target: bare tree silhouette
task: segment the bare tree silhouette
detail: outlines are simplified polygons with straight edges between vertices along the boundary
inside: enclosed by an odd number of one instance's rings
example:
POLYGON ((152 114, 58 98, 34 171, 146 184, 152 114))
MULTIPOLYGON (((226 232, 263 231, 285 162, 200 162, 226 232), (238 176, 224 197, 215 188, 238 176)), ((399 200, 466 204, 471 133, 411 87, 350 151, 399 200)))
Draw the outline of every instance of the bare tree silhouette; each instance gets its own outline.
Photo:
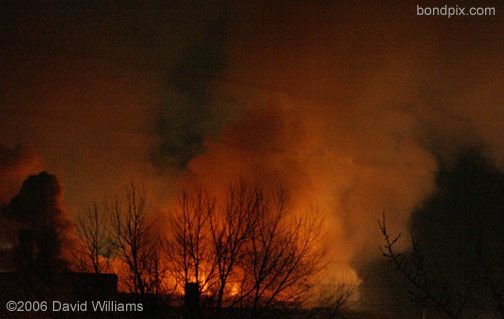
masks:
POLYGON ((112 202, 107 204, 105 209, 110 218, 110 232, 114 248, 118 258, 126 265, 127 271, 126 283, 131 291, 138 294, 143 298, 145 294, 160 293, 163 280, 162 280, 166 273, 162 263, 160 254, 161 242, 154 227, 154 221, 149 214, 150 211, 146 191, 143 189, 139 190, 133 182, 127 187, 125 201, 120 201, 117 196, 112 202))
POLYGON ((324 232, 322 226, 323 220, 315 214, 296 215, 289 207, 289 195, 283 187, 273 194, 266 194, 259 188, 253 187, 242 181, 229 187, 221 204, 203 188, 199 188, 192 196, 188 191, 183 191, 179 197, 179 205, 172 219, 172 227, 174 234, 167 244, 172 273, 176 276, 180 286, 195 283, 199 284, 199 290, 215 311, 239 308, 249 313, 253 319, 271 311, 300 306, 317 282, 316 276, 325 266, 325 258, 324 232))
POLYGON ((100 210, 96 201, 92 206, 88 208, 86 212, 79 216, 76 229, 80 240, 79 245, 75 251, 76 253, 74 257, 76 259, 78 270, 91 271, 98 274, 110 271, 110 256, 112 252, 110 233, 107 226, 107 220, 103 209, 100 210))
POLYGON ((174 276, 179 286, 184 287, 190 283, 198 283, 200 293, 211 285, 215 277, 215 260, 212 256, 210 241, 209 224, 209 220, 214 213, 216 204, 215 199, 208 194, 204 188, 201 188, 196 191, 194 197, 186 190, 182 191, 178 199, 178 208, 171 221, 173 235, 168 240, 166 247, 171 272, 174 276))
MULTIPOLYGON (((281 187, 276 192, 266 193, 261 189, 241 181, 229 186, 221 201, 201 187, 192 193, 186 190, 182 191, 178 199, 178 205, 170 219, 171 231, 160 237, 150 212, 146 191, 131 183, 127 188, 124 199, 116 196, 112 201, 105 201, 101 209, 96 203, 81 216, 78 227, 85 254, 81 256, 80 265, 97 274, 108 271, 106 257, 110 256, 116 268, 120 263, 119 274, 129 291, 141 297, 170 293, 165 285, 175 282, 178 287, 197 291, 197 303, 205 308, 205 313, 212 312, 220 313, 224 309, 240 309, 254 318, 270 313, 300 307, 304 299, 312 296, 314 286, 318 283, 317 276, 326 264, 323 224, 320 214, 298 214, 290 208, 290 195, 281 187)), ((351 290, 344 290, 323 299, 325 311, 341 309, 351 295, 351 290)), ((199 305, 197 305, 196 316, 200 315, 199 305)))
POLYGON ((379 224, 385 243, 381 249, 383 256, 391 262, 396 270, 412 285, 413 289, 408 290, 411 300, 418 304, 432 304, 439 311, 449 318, 464 318, 471 315, 477 316, 478 312, 492 310, 501 318, 504 318, 503 297, 503 289, 485 260, 483 250, 479 244, 471 269, 471 273, 459 283, 455 283, 443 278, 441 274, 434 269, 428 269, 426 262, 427 257, 422 252, 417 242, 411 237, 411 252, 401 252, 395 249, 402 234, 391 235, 386 224, 385 213, 382 218, 379 224))
POLYGON ((304 297, 315 285, 314 276, 320 272, 324 266, 325 247, 320 245, 323 241, 325 235, 322 226, 323 220, 316 216, 294 216, 289 208, 289 196, 285 189, 281 188, 273 195, 271 200, 262 199, 258 211, 258 218, 251 233, 250 245, 244 265, 243 290, 242 294, 250 303, 250 318, 256 318, 271 309, 281 307, 298 306, 304 297))
POLYGON ((313 305, 308 313, 307 318, 344 318, 344 314, 348 309, 349 302, 355 292, 355 285, 344 280, 340 280, 332 284, 324 284, 319 290, 313 305))
POLYGON ((242 265, 247 254, 246 249, 251 237, 252 232, 258 219, 258 210, 263 200, 263 196, 260 190, 247 186, 243 181, 235 185, 229 187, 225 205, 223 209, 219 213, 211 215, 210 222, 210 227, 213 251, 215 258, 216 268, 218 280, 218 287, 216 299, 216 308, 218 312, 223 305, 223 300, 230 278, 234 276, 237 268, 242 265))

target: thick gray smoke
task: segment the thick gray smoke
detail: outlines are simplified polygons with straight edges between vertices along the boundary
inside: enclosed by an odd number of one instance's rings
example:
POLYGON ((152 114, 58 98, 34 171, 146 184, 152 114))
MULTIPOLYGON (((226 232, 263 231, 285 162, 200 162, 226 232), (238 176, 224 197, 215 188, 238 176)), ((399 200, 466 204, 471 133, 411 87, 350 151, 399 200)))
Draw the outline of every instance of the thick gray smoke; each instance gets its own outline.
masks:
POLYGON ((201 153, 203 136, 215 133, 223 119, 221 110, 214 110, 210 82, 224 65, 224 30, 227 19, 225 0, 145 1, 125 1, 119 2, 81 2, 24 5, 13 2, 0 4, 1 48, 0 59, 5 66, 0 72, 0 143, 11 145, 22 142, 34 144, 45 160, 44 167, 58 176, 65 185, 65 200, 73 214, 84 210, 89 203, 99 199, 106 194, 118 193, 132 179, 150 181, 161 194, 153 197, 160 198, 174 186, 169 173, 174 171, 178 173, 192 155, 201 153))
MULTIPOLYGON (((416 16, 416 1, 381 3, 332 1, 233 1, 230 21, 221 1, 156 1, 142 4, 125 1, 120 5, 46 6, 21 7, 2 11, 2 61, 10 66, 0 79, 2 135, 10 145, 19 140, 34 142, 48 162, 48 167, 65 181, 69 202, 78 210, 107 193, 112 193, 135 174, 152 177, 152 162, 160 170, 190 171, 190 176, 214 189, 241 175, 267 183, 283 183, 292 190, 299 204, 318 204, 328 216, 335 260, 331 271, 352 270, 355 260, 365 263, 380 256, 376 245, 381 239, 376 223, 384 209, 388 213, 391 226, 406 233, 411 215, 439 185, 435 180, 440 161, 455 164, 460 149, 482 145, 487 156, 500 170, 504 165, 504 69, 502 65, 502 16, 452 18, 416 16), (228 118, 217 96, 231 96, 242 109, 238 116, 228 118)), ((16 192, 6 188, 7 200, 16 192)))
POLYGON ((228 48, 228 64, 223 73, 227 81, 218 82, 218 89, 232 95, 245 110, 215 136, 206 136, 206 151, 189 162, 190 177, 216 188, 239 176, 244 176, 267 183, 283 183, 292 189, 300 205, 317 204, 328 217, 335 262, 330 267, 335 276, 356 269, 355 264, 367 264, 380 257, 378 246, 382 239, 377 224, 382 212, 387 211, 391 227, 407 235, 410 216, 437 189, 436 176, 440 161, 454 164, 461 150, 482 145, 491 162, 502 168, 503 107, 502 41, 498 35, 503 19, 492 17, 450 20, 415 16, 416 4, 409 0, 393 6, 374 4, 300 2, 282 1, 276 2, 258 1, 237 4, 234 11, 239 17, 233 26, 228 48))
MULTIPOLYGON (((471 289, 471 299, 467 306, 491 307, 494 303, 482 275, 488 276, 498 285, 504 278, 500 266, 504 257, 504 175, 480 149, 469 149, 459 153, 448 161, 438 157, 439 171, 436 177, 436 189, 417 210, 413 211, 409 227, 411 235, 424 259, 425 278, 432 282, 430 292, 438 297, 444 286, 453 308, 459 300, 457 296, 465 294, 467 289, 471 289)), ((415 307, 408 292, 414 292, 417 296, 422 295, 392 264, 384 259, 378 259, 359 269, 363 281, 360 288, 361 296, 361 306, 367 308, 396 309, 399 318, 411 318, 411 307, 415 307)), ((420 306, 425 307, 432 306, 432 300, 425 300, 420 306)), ((400 239, 407 242, 411 239, 406 233, 400 239)), ((407 256, 412 254, 411 248, 401 252, 407 256)), ((390 228, 389 233, 397 233, 397 229, 390 228)), ((410 263, 410 269, 414 271, 416 265, 410 263)))
POLYGON ((11 197, 15 195, 24 179, 31 173, 35 172, 41 168, 41 161, 37 153, 30 147, 20 145, 10 148, 0 144, 0 203, 6 203, 11 197))
POLYGON ((165 98, 159 108, 155 127, 155 131, 160 141, 152 152, 151 159, 158 169, 185 169, 190 160, 205 151, 204 142, 205 138, 216 134, 222 120, 219 110, 215 108, 211 88, 212 81, 225 66, 224 44, 226 21, 226 9, 222 8, 222 17, 218 17, 215 21, 211 21, 202 33, 184 50, 180 54, 174 65, 170 69, 167 80, 168 88, 165 98))
POLYGON ((42 172, 36 175, 32 175, 27 178, 16 196, 12 198, 8 204, 2 208, 2 217, 11 225, 18 225, 8 230, 13 234, 11 240, 16 241, 15 237, 20 229, 28 229, 33 231, 37 250, 35 258, 35 263, 46 269, 51 269, 54 267, 62 267, 64 263, 64 249, 70 245, 72 236, 72 224, 65 212, 62 206, 62 201, 63 197, 62 188, 56 176, 46 172, 42 172))

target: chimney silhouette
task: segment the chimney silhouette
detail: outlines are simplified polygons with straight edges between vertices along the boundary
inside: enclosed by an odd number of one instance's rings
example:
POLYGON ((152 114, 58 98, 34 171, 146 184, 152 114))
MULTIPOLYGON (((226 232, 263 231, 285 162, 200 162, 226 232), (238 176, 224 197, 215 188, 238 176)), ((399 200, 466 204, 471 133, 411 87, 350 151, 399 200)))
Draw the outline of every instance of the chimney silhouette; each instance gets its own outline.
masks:
POLYGON ((196 319, 200 318, 199 305, 200 307, 200 300, 199 283, 186 283, 185 288, 184 303, 186 312, 184 317, 187 319, 196 319))

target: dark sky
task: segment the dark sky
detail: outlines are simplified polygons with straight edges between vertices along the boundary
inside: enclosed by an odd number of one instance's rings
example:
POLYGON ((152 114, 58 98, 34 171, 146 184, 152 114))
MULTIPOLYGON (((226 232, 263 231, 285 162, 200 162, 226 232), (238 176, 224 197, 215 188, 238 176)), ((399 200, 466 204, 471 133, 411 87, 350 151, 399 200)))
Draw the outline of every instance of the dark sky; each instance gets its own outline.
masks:
POLYGON ((411 211, 436 189, 435 178, 440 156, 447 163, 453 162, 460 150, 476 146, 501 170, 504 166, 504 123, 503 5, 496 0, 496 17, 416 17, 417 2, 399 1, 378 3, 321 1, 146 1, 142 3, 85 1, 66 4, 47 1, 34 3, 15 1, 0 4, 0 122, 0 142, 5 148, 0 172, 8 184, 1 190, 10 195, 27 175, 43 168, 58 176, 64 187, 66 204, 75 215, 90 203, 120 190, 132 178, 143 180, 152 187, 156 204, 160 207, 180 183, 196 181, 219 189, 238 175, 269 184, 284 182, 294 191, 299 207, 316 203, 329 217, 337 260, 345 265, 363 250, 375 252, 378 233, 375 223, 383 210, 390 212, 391 225, 406 230, 411 211))
POLYGON ((176 3, 165 1, 137 4, 124 2, 120 4, 82 1, 66 4, 48 1, 35 3, 14 2, 2 4, 0 52, 2 62, 0 116, 2 123, 2 143, 6 145, 29 144, 38 151, 46 167, 61 177, 66 189, 67 202, 80 207, 108 189, 113 192, 128 180, 150 172, 151 166, 149 159, 150 149, 155 138, 154 129, 155 118, 168 88, 167 75, 186 49, 194 44, 213 20, 219 18, 222 10, 219 2, 203 1, 176 3))

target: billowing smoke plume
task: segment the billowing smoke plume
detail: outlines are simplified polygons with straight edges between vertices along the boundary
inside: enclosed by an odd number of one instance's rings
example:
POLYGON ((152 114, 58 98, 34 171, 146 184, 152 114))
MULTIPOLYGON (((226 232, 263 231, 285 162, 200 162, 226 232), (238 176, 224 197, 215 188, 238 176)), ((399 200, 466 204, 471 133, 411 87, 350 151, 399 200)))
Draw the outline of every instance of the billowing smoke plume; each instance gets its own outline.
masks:
POLYGON ((45 160, 45 168, 58 176, 65 186, 65 201, 74 216, 85 210, 89 203, 102 199, 105 194, 121 193, 124 185, 132 180, 152 182, 153 199, 160 198, 173 189, 173 179, 163 173, 179 172, 189 157, 200 152, 202 135, 212 134, 222 121, 221 110, 213 110, 209 81, 222 68, 224 36, 221 32, 227 19, 223 0, 202 1, 198 0, 176 1, 154 0, 146 2, 126 1, 119 3, 79 3, 25 6, 9 5, 2 6, 0 22, 2 27, 0 59, 5 66, 0 72, 0 142, 10 145, 21 142, 34 144, 45 160), (206 124, 198 125, 193 117, 206 124))
POLYGON ((64 259, 64 250, 71 240, 71 236, 72 224, 66 215, 62 207, 62 188, 55 175, 50 174, 46 172, 42 172, 38 174, 29 176, 24 182, 19 192, 3 209, 3 218, 11 223, 15 223, 19 227, 9 230, 17 235, 16 231, 23 229, 28 229, 33 231, 34 235, 34 241, 37 246, 37 250, 35 262, 47 269, 62 266, 64 259))
POLYGON ((380 257, 378 246, 381 239, 377 224, 383 211, 387 212, 390 226, 406 234, 411 213, 434 189, 439 156, 448 163, 454 160, 461 149, 484 145, 493 160, 502 164, 502 127, 497 125, 504 114, 499 104, 503 99, 502 69, 487 71, 486 65, 501 65, 502 44, 495 35, 497 22, 494 18, 450 21, 414 18, 415 4, 407 3, 395 7, 363 6, 336 4, 330 6, 319 4, 287 1, 277 5, 259 2, 234 6, 235 23, 228 48, 228 66, 216 80, 215 91, 232 95, 243 110, 239 117, 223 128, 219 135, 205 137, 206 152, 189 162, 190 173, 183 178, 221 188, 239 175, 269 185, 282 183, 292 190, 299 209, 311 205, 319 206, 328 217, 334 255, 333 273, 351 272, 354 266, 380 257), (483 54, 476 43, 483 43, 487 48, 483 54))
MULTIPOLYGON (((479 284, 471 287, 472 301, 480 305, 492 305, 493 303, 486 290, 482 272, 496 282, 500 282, 504 279, 500 267, 504 252, 503 248, 504 242, 504 175, 478 148, 460 152, 454 160, 447 161, 439 157, 439 171, 436 176, 436 189, 419 208, 413 211, 409 225, 411 235, 414 239, 419 252, 424 258, 424 266, 427 280, 436 280, 430 289, 432 294, 439 294, 440 288, 446 285, 448 297, 454 298, 477 278, 479 284)), ((419 294, 403 274, 399 273, 391 263, 383 259, 379 259, 361 268, 363 279, 361 290, 361 306, 368 308, 378 305, 383 308, 402 310, 403 316, 398 318, 409 318, 412 312, 408 312, 407 305, 411 300, 408 290, 419 294)), ((413 252, 407 248, 403 253, 407 256, 413 252)), ((403 236, 400 240, 409 242, 408 236, 403 236)), ((387 229, 391 233, 397 233, 395 229, 387 229)), ((410 269, 415 269, 416 264, 412 264, 410 269)))
POLYGON ((424 252, 439 264, 438 271, 450 276, 460 276, 465 273, 469 273, 471 267, 477 258, 475 254, 480 246, 486 255, 485 258, 493 267, 503 260, 504 230, 504 173, 500 171, 478 149, 461 153, 453 164, 440 161, 440 170, 436 177, 436 190, 418 209, 413 212, 410 224, 411 234, 422 248, 424 252))
POLYGON ((117 190, 135 175, 152 176, 151 161, 160 169, 186 169, 182 179, 203 183, 215 190, 240 176, 268 184, 287 184, 299 206, 318 205, 330 220, 335 272, 353 269, 356 260, 363 262, 378 257, 379 233, 376 222, 385 210, 392 228, 405 232, 412 212, 434 191, 438 159, 454 164, 460 149, 480 146, 500 169, 504 166, 504 107, 504 70, 502 63, 502 17, 416 17, 416 2, 406 1, 396 4, 354 2, 281 1, 233 1, 228 20, 220 1, 153 1, 142 5, 135 3, 107 4, 97 10, 91 6, 32 6, 2 11, 2 22, 6 27, 1 40, 8 45, 0 52, 3 63, 10 66, 0 80, 2 137, 13 143, 18 139, 33 142, 47 159, 49 170, 56 171, 65 183, 69 200, 76 210, 117 190), (231 97, 232 105, 214 97, 231 97), (223 37, 222 22, 229 24, 223 37))
POLYGON ((158 110, 155 131, 159 138, 159 143, 152 152, 151 158, 156 167, 161 170, 172 169, 185 169, 189 161, 204 151, 204 139, 208 136, 215 135, 223 119, 214 105, 210 87, 212 81, 225 65, 223 42, 225 35, 226 18, 224 15, 227 9, 223 8, 223 17, 218 17, 216 21, 211 21, 202 34, 196 36, 194 42, 181 52, 178 59, 171 68, 167 78, 168 88, 165 98, 158 110))
POLYGON ((18 191, 27 175, 29 175, 41 169, 41 161, 37 153, 30 147, 18 145, 18 146, 11 148, 0 144, 0 204, 2 207, 0 217, 0 253, 1 257, 0 268, 5 269, 13 266, 13 262, 11 252, 17 237, 17 231, 20 227, 18 223, 8 219, 5 215, 5 206, 8 202, 18 191))
POLYGON ((10 148, 0 144, 0 203, 6 203, 11 197, 15 195, 25 177, 41 168, 41 162, 38 156, 34 150, 28 147, 19 145, 13 148, 10 148))

